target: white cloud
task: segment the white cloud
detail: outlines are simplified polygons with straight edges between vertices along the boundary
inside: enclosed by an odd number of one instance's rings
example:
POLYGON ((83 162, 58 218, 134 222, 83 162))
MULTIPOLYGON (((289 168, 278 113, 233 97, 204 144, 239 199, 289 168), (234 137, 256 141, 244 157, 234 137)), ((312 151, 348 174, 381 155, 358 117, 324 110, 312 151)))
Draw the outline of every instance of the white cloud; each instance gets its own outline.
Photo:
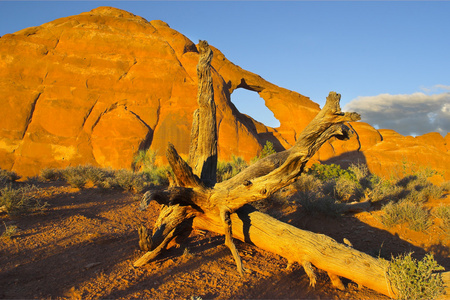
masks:
MULTIPOLYGON (((430 132, 438 132, 445 136, 450 130, 450 92, 428 95, 419 91, 419 93, 394 95, 388 94, 382 94, 375 96, 367 96, 359 97, 351 101, 344 107, 344 111, 354 111, 360 113, 363 121, 380 128, 388 129, 392 129, 404 135, 421 135, 430 132)), ((434 87, 444 90, 450 90, 450 86, 438 85, 434 87)))
POLYGON ((438 84, 431 87, 421 87, 421 91, 422 90, 427 93, 436 92, 446 91, 450 91, 450 86, 446 85, 438 84))

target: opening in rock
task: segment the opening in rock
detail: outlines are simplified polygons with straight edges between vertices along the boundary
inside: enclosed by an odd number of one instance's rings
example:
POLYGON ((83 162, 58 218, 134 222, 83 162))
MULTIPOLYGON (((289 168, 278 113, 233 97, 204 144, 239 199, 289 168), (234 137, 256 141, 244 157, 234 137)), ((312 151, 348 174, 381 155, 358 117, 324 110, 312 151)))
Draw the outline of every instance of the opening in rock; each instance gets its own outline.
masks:
POLYGON ((248 115, 254 119, 268 126, 273 127, 279 127, 280 123, 274 116, 273 112, 271 111, 265 106, 264 99, 261 98, 258 93, 241 88, 237 88, 231 95, 231 100, 238 110, 242 113, 248 115))

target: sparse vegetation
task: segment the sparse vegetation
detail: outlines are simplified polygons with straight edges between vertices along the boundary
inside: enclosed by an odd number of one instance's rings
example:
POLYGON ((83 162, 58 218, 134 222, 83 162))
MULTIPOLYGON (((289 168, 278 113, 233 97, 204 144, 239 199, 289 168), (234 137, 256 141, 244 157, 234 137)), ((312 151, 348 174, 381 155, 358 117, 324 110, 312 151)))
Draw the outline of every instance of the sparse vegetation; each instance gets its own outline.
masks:
POLYGON ((426 230, 432 223, 429 211, 423 207, 423 204, 431 199, 441 199, 448 191, 448 184, 444 183, 440 186, 434 185, 426 179, 437 173, 428 169, 420 169, 411 174, 406 173, 411 169, 403 165, 403 172, 406 176, 397 180, 393 178, 387 180, 375 175, 371 174, 365 165, 352 165, 346 170, 337 165, 321 165, 315 164, 308 170, 307 174, 302 175, 295 184, 298 191, 296 196, 297 200, 308 213, 320 213, 333 216, 339 215, 339 207, 342 202, 369 200, 373 202, 385 203, 382 210, 381 222, 388 227, 407 222, 410 228, 416 231, 426 230))
POLYGON ((221 182, 229 179, 233 177, 243 170, 248 167, 247 163, 242 157, 238 157, 233 155, 231 161, 227 162, 222 161, 218 161, 217 168, 217 182, 221 182))
POLYGON ((405 199, 397 203, 390 202, 382 208, 384 213, 381 217, 381 221, 386 227, 391 227, 397 224, 408 223, 410 229, 417 231, 424 231, 431 225, 431 221, 429 217, 429 212, 419 204, 415 203, 410 200, 405 199))
POLYGON ((16 188, 11 187, 13 186, 7 186, 1 189, 0 190, 0 209, 10 215, 20 215, 44 209, 47 203, 41 203, 38 198, 37 200, 34 195, 38 189, 34 186, 27 185, 22 187, 16 188))
POLYGON ((113 187, 118 187, 126 191, 141 192, 148 186, 149 182, 148 178, 145 173, 139 172, 141 173, 136 173, 130 170, 122 169, 114 172, 114 177, 108 181, 108 186, 113 187))
POLYGON ((168 173, 170 173, 169 167, 160 167, 156 165, 156 156, 157 152, 150 149, 146 151, 140 150, 134 159, 134 168, 135 170, 146 174, 147 177, 146 180, 151 183, 155 185, 161 185, 168 184, 168 173))
POLYGON ((64 169, 43 169, 40 173, 40 177, 46 180, 54 181, 55 180, 63 180, 73 187, 79 188, 83 188, 90 183, 93 185, 103 189, 118 188, 128 191, 140 192, 142 191, 152 184, 155 185, 162 185, 168 183, 167 172, 167 168, 161 167, 145 168, 144 171, 136 172, 124 169, 118 170, 96 167, 89 165, 84 166, 68 167, 64 169))
POLYGON ((293 198, 296 202, 300 204, 305 212, 309 214, 316 214, 318 213, 334 217, 340 215, 339 210, 340 204, 334 199, 330 196, 323 192, 325 188, 323 182, 319 179, 313 175, 303 174, 295 184, 297 191, 293 198))
POLYGON ((5 228, 5 232, 3 233, 1 237, 4 238, 10 239, 11 238, 18 232, 18 227, 15 225, 7 225, 4 221, 3 223, 5 228))
POLYGON ((251 163, 254 163, 259 160, 272 154, 276 153, 276 151, 273 146, 273 143, 267 140, 263 148, 260 153, 251 160, 251 163))
POLYGON ((61 169, 51 168, 45 168, 40 170, 39 177, 45 180, 51 181, 55 181, 63 178, 61 171, 61 169))
POLYGON ((9 171, 1 169, 0 170, 0 188, 12 183, 21 178, 20 176, 19 176, 14 172, 9 171))
POLYGON ((391 259, 390 266, 388 273, 393 286, 398 290, 398 294, 397 299, 406 300, 418 300, 435 299, 444 293, 444 285, 441 275, 435 271, 441 271, 445 269, 435 261, 433 255, 427 254, 422 260, 418 261, 411 257, 411 253, 391 259))
MULTIPOLYGON (((233 177, 249 166, 249 164, 241 157, 236 156, 232 155, 231 161, 218 161, 217 168, 217 182, 221 182, 229 179, 233 177)), ((266 141, 265 145, 261 151, 260 154, 251 159, 251 164, 255 163, 255 162, 276 152, 273 147, 273 143, 266 141)))
POLYGON ((441 228, 447 236, 449 239, 450 237, 450 206, 448 205, 442 205, 434 209, 433 214, 436 217, 442 220, 442 223, 441 228))

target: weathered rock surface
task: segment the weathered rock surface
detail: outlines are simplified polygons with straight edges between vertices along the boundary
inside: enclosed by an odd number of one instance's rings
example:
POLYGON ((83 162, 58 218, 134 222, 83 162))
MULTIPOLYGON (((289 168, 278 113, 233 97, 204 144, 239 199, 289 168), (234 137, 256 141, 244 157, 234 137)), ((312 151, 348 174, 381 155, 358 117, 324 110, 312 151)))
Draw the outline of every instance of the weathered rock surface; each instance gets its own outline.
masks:
MULTIPOLYGON (((168 141, 172 142, 181 154, 187 155, 193 113, 196 108, 197 81, 196 68, 199 54, 194 43, 162 21, 148 21, 125 11, 109 7, 100 7, 89 12, 56 20, 37 27, 29 28, 0 37, 0 149, 0 167, 27 176, 35 175, 44 167, 64 167, 69 165, 86 164, 117 168, 131 168, 133 159, 139 150, 151 148, 163 157, 168 141)), ((217 112, 219 158, 228 160, 232 154, 243 157, 248 160, 255 156, 268 139, 279 150, 292 146, 300 132, 319 111, 319 106, 306 97, 268 82, 259 76, 231 63, 218 49, 214 48, 213 71, 214 89, 217 112), (279 128, 270 128, 239 112, 230 101, 230 96, 239 87, 258 93, 281 124, 279 128)), ((403 161, 429 166, 440 171, 448 171, 450 164, 450 137, 432 133, 416 138, 404 137, 390 130, 377 130, 367 124, 359 122, 350 124, 356 133, 350 141, 342 142, 338 140, 325 144, 315 157, 317 161, 340 162, 367 162, 373 172, 385 173, 403 161)))

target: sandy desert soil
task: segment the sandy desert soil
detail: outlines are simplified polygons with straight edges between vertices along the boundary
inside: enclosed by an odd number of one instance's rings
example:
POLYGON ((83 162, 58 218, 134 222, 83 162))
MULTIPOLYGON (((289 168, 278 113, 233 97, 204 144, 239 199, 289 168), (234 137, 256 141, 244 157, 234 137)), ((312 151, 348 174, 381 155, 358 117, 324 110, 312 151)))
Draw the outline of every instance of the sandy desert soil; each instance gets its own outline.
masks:
MULTIPOLYGON (((0 215, 0 236, 5 230, 5 226, 18 226, 18 232, 10 238, 0 238, 0 298, 7 299, 55 298, 96 299, 211 299, 389 299, 384 296, 345 280, 346 291, 334 290, 325 273, 319 273, 317 286, 310 288, 308 279, 302 268, 297 265, 286 271, 287 261, 283 258, 238 241, 236 243, 246 268, 252 273, 243 278, 238 275, 232 256, 224 244, 224 237, 212 233, 195 231, 180 248, 172 247, 156 260, 139 269, 132 268, 132 263, 143 254, 138 247, 137 225, 144 222, 151 228, 159 213, 159 206, 154 202, 145 213, 138 210, 141 195, 118 191, 102 191, 96 188, 76 189, 62 183, 39 183, 40 197, 49 204, 44 213, 12 218, 5 214, 0 215)), ((373 211, 333 218, 305 215, 300 208, 286 206, 279 203, 264 203, 259 205, 276 217, 303 229, 326 234, 341 242, 344 237, 352 242, 355 248, 364 252, 388 258, 392 255, 412 251, 417 258, 421 258, 428 250, 434 252, 436 260, 449 271, 450 267, 449 249, 450 243, 436 223, 424 233, 414 232, 402 224, 388 230, 376 219, 380 212, 376 206, 373 211)), ((450 204, 448 197, 441 201, 450 204)), ((427 205, 437 205, 437 200, 427 205)))

